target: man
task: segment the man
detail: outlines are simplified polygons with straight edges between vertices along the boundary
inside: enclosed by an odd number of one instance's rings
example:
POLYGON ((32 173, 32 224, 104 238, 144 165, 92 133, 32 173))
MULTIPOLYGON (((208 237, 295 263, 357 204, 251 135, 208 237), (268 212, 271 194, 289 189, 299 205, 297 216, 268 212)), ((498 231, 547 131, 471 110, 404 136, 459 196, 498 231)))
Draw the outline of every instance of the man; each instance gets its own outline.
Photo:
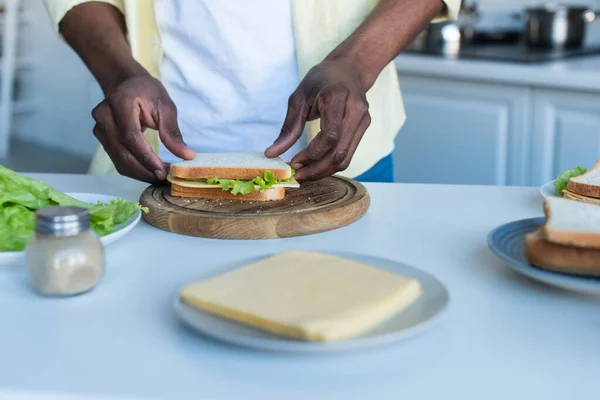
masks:
POLYGON ((106 0, 99 1, 46 0, 46 5, 56 30, 84 61, 101 86, 106 98, 91 112, 95 121, 94 133, 101 145, 92 163, 91 173, 119 173, 148 183, 165 180, 169 162, 193 158, 195 151, 264 151, 268 157, 284 156, 297 171, 297 180, 315 180, 340 172, 361 181, 393 181, 391 156, 395 136, 406 120, 393 59, 429 21, 457 17, 460 0, 106 0))

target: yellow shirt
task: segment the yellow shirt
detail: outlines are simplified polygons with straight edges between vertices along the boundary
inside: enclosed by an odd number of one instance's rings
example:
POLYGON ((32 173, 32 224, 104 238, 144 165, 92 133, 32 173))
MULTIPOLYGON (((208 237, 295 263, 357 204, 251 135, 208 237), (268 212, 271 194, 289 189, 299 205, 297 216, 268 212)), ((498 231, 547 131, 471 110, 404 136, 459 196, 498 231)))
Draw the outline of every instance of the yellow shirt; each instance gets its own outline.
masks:
MULTIPOLYGON (((357 28, 377 4, 378 0, 292 0, 292 10, 297 59, 300 77, 304 76, 310 68, 318 63, 357 28)), ((348 168, 339 175, 355 177, 367 171, 389 152, 397 134, 405 122, 406 116, 396 71, 393 62, 385 67, 367 95, 372 122, 364 135, 348 168)), ((154 2, 150 0, 100 0, 116 7, 124 14, 133 57, 156 78, 160 79, 160 65, 162 57, 161 39, 154 11, 154 2)), ((58 32, 59 23, 68 11, 75 6, 93 0, 44 0, 54 28, 58 32)), ((112 162, 102 147, 99 145, 90 168, 92 174, 117 174, 112 162)), ((445 12, 434 20, 456 19, 461 5, 461 0, 443 0, 446 5, 445 12)), ((160 140, 156 131, 147 129, 144 134, 154 151, 158 152, 160 140)), ((319 120, 307 122, 307 132, 308 140, 312 140, 319 131, 319 120)))

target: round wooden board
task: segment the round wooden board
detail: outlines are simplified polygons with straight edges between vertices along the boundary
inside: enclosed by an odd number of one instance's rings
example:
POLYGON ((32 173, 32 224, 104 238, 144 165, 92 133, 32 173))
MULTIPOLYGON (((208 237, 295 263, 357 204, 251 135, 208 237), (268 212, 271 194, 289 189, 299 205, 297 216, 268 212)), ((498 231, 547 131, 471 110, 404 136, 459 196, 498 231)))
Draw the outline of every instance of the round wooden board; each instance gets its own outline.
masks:
POLYGON ((340 177, 329 177, 316 182, 305 182, 297 189, 286 188, 285 200, 266 202, 184 198, 170 196, 170 185, 154 185, 147 188, 140 197, 140 203, 151 210, 148 214, 142 213, 145 221, 158 228, 171 232, 192 236, 225 239, 267 239, 291 237, 318 233, 349 225, 362 217, 368 209, 370 204, 369 194, 364 186, 356 181, 340 177))

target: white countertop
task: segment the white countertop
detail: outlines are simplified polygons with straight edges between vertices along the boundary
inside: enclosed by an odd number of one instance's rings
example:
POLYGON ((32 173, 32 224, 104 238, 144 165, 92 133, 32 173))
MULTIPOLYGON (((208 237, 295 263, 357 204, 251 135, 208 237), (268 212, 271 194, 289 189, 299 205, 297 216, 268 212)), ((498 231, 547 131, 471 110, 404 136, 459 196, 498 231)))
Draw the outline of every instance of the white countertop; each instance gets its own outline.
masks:
MULTIPOLYGON (((312 236, 266 241, 221 241, 180 236, 157 230, 142 222, 129 235, 107 248, 107 273, 97 289, 85 295, 66 299, 48 299, 37 296, 29 289, 23 267, 0 267, 0 399, 116 398, 213 399, 272 399, 394 398, 429 399, 593 398, 598 396, 597 374, 600 369, 600 300, 554 289, 531 281, 510 270, 487 249, 486 236, 495 226, 517 219, 541 216, 541 199, 537 188, 368 184, 373 203, 365 218, 346 228, 312 236), (185 328, 177 319, 171 305, 180 286, 219 271, 221 266, 237 259, 275 252, 287 248, 352 251, 387 257, 426 270, 441 279, 449 288, 452 300, 449 310, 438 323, 411 340, 375 349, 332 356, 302 356, 259 352, 227 346, 207 339, 185 328)), ((144 186, 120 177, 37 175, 61 191, 100 192, 136 199, 144 186)))
POLYGON ((437 56, 410 54, 406 53, 397 57, 396 62, 397 68, 400 73, 449 79, 463 79, 473 81, 524 86, 535 86, 556 89, 583 91, 600 92, 600 56, 593 56, 579 57, 557 61, 531 64, 480 60, 456 59, 455 60, 437 56))

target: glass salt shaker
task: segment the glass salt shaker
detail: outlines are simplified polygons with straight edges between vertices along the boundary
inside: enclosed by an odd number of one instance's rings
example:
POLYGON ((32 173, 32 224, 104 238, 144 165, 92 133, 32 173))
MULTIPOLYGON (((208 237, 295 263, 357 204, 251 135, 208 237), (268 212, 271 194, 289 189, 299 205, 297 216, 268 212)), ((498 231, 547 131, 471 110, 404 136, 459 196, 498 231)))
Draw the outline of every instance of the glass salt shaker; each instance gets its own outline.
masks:
POLYGON ((99 282, 104 272, 104 248, 96 232, 92 230, 89 211, 85 208, 69 206, 57 206, 39 209, 36 213, 35 232, 28 241, 25 250, 26 261, 29 275, 35 289, 44 295, 53 296, 68 296, 83 293, 90 290, 99 282))

